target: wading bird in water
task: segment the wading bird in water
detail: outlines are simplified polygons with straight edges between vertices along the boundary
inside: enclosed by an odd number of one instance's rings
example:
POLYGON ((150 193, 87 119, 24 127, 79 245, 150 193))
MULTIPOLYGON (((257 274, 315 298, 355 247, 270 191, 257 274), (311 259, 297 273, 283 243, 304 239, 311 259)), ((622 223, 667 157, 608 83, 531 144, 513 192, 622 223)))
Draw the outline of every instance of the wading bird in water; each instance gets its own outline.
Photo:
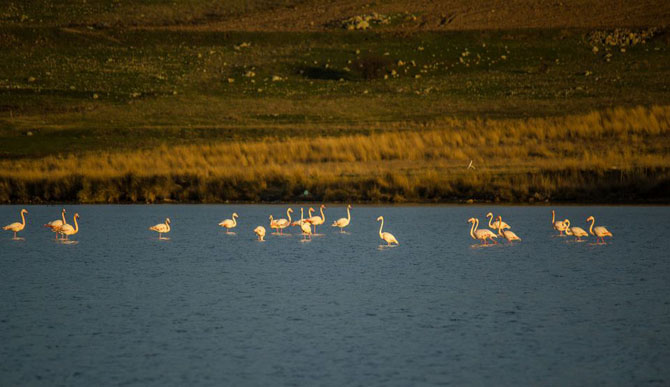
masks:
POLYGON ((75 213, 73 220, 75 227, 73 227, 69 224, 65 224, 60 228, 58 232, 64 236, 63 240, 69 240, 69 236, 78 233, 79 229, 77 219, 78 221, 79 217, 78 213, 75 213))
POLYGON ((303 219, 303 208, 301 208, 301 220, 299 223, 302 233, 303 237, 303 241, 305 240, 305 236, 309 236, 309 240, 311 240, 312 236, 311 224, 310 223, 308 219, 306 220, 303 219))
POLYGON ((566 235, 571 235, 576 237, 578 242, 582 242, 581 237, 588 237, 588 233, 586 231, 579 227, 575 226, 576 227, 572 227, 570 226, 570 222, 567 218, 564 222, 566 226, 565 233, 566 231, 566 235))
POLYGON ((511 243, 516 240, 517 241, 521 241, 521 238, 520 238, 513 232, 509 230, 504 230, 503 228, 505 223, 503 222, 502 221, 501 216, 498 216, 498 220, 496 223, 498 226, 498 233, 499 235, 504 237, 505 238, 511 243))
POLYGON ((322 204, 320 207, 321 216, 311 216, 311 212, 315 210, 312 208, 310 208, 309 218, 306 220, 313 225, 314 225, 314 231, 316 234, 316 226, 323 224, 325 221, 324 208, 325 210, 326 206, 322 204))
POLYGON ((170 219, 166 217, 165 223, 156 224, 156 225, 150 227, 149 230, 155 231, 159 233, 159 239, 168 239, 161 236, 163 235, 161 234, 170 232, 171 228, 170 227, 170 219))
POLYGON ((288 219, 283 218, 279 219, 276 220, 276 224, 278 229, 280 230, 280 234, 283 235, 283 229, 290 226, 291 222, 291 216, 290 214, 294 211, 290 208, 288 208, 286 213, 288 218, 288 219))
POLYGON ((237 226, 236 219, 238 216, 237 212, 232 214, 232 219, 227 219, 219 223, 219 226, 226 228, 226 233, 230 233, 229 232, 231 228, 235 228, 237 226))
POLYGON ((386 232, 382 232, 383 227, 384 223, 384 219, 383 216, 379 216, 376 221, 381 221, 379 232, 379 235, 382 240, 386 241, 388 246, 390 246, 393 242, 397 245, 400 245, 399 244, 395 237, 390 233, 386 232))
POLYGON ((488 244, 486 239, 489 239, 496 244, 498 243, 492 238, 497 238, 496 234, 490 230, 486 229, 477 229, 479 224, 479 220, 475 218, 469 218, 468 222, 472 223, 470 234, 472 238, 476 240, 480 240, 484 245, 488 244))
POLYGON ((56 233, 58 238, 59 233, 58 233, 62 226, 66 224, 67 224, 65 218, 66 211, 63 207, 62 212, 62 219, 54 220, 44 225, 44 227, 50 228, 52 232, 56 233))
POLYGON ((264 241, 265 233, 266 235, 266 229, 262 226, 258 226, 252 231, 258 236, 258 240, 260 241, 264 241))
POLYGON ((595 219, 592 215, 585 221, 589 222, 591 222, 590 228, 589 230, 591 234, 597 237, 597 243, 600 239, 603 244, 605 243, 604 237, 607 236, 611 237, 613 236, 611 232, 604 227, 602 226, 598 226, 594 227, 595 219))
MULTIPOLYGON (((504 229, 508 229, 512 228, 506 223, 500 220, 496 220, 496 221, 492 223, 493 217, 494 217, 492 213, 490 212, 485 216, 490 219, 489 220, 489 227, 493 229, 497 229, 499 228, 499 224, 501 224, 503 230, 504 229)), ((500 216, 497 218, 500 219, 500 216)))
POLYGON ((3 227, 3 230, 8 230, 13 232, 14 234, 13 238, 14 240, 18 240, 17 236, 17 232, 18 232, 22 231, 25 227, 26 226, 26 222, 24 214, 26 214, 29 212, 25 209, 22 209, 20 213, 21 219, 22 217, 22 223, 16 222, 3 227))
POLYGON ((559 235, 563 236, 563 231, 565 231, 566 227, 566 225, 564 221, 555 221, 555 212, 556 211, 552 210, 552 224, 553 228, 559 231, 559 235))
POLYGON ((332 227, 339 227, 341 233, 345 231, 342 230, 349 225, 351 218, 350 214, 350 210, 353 206, 349 205, 347 207, 347 218, 341 218, 333 222, 332 227))

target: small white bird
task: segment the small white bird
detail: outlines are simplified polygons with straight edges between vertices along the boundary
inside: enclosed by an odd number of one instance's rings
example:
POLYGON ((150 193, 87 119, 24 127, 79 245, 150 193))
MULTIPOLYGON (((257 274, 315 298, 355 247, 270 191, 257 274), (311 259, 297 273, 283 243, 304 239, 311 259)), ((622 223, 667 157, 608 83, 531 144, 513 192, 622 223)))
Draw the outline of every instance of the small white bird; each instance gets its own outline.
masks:
POLYGON ((593 235, 597 237, 597 242, 599 242, 599 239, 604 245, 605 243, 604 237, 606 236, 613 237, 613 234, 603 226, 598 226, 594 227, 595 219, 593 216, 590 216, 586 221, 591 223, 589 232, 593 235))
POLYGON ((258 236, 258 240, 260 241, 264 241, 264 238, 266 234, 266 229, 262 226, 258 226, 252 231, 258 236))
POLYGON ((14 235, 13 239, 15 240, 19 239, 16 234, 24 229, 26 225, 26 222, 24 214, 26 214, 29 212, 25 209, 22 209, 20 213, 22 219, 22 223, 16 222, 3 227, 3 230, 7 230, 11 231, 15 234, 14 235))
POLYGON ((163 238, 162 235, 163 233, 167 233, 171 231, 170 224, 170 219, 166 217, 165 223, 156 224, 156 225, 150 227, 149 230, 155 231, 159 233, 159 239, 169 239, 167 238, 163 238))
POLYGON ((384 220, 383 216, 379 216, 376 221, 381 221, 379 232, 379 235, 382 240, 386 241, 388 246, 389 246, 393 243, 394 243, 399 246, 399 243, 395 237, 390 233, 386 232, 382 232, 384 221, 384 220))
POLYGON ((333 222, 332 227, 339 227, 341 233, 345 231, 342 230, 349 225, 351 218, 350 214, 350 210, 353 206, 349 205, 347 207, 347 218, 341 218, 333 222))
POLYGON ((69 240, 69 236, 78 233, 79 229, 77 219, 78 221, 79 217, 78 213, 75 213, 73 220, 75 225, 75 227, 73 227, 69 224, 65 224, 61 226, 58 232, 62 235, 63 235, 65 240, 69 240))
POLYGON ((237 212, 232 214, 232 219, 227 219, 219 223, 219 226, 226 228, 226 233, 230 233, 229 232, 231 228, 235 228, 237 226, 236 219, 238 216, 237 212))

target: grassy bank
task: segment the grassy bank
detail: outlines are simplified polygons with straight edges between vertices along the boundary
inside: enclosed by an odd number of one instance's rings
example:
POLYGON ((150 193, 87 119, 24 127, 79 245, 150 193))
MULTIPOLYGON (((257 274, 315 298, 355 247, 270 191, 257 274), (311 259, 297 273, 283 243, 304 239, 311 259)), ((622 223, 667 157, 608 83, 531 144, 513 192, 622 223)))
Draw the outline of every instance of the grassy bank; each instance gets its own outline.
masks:
POLYGON ((669 200, 670 172, 667 153, 670 148, 670 106, 658 106, 649 108, 615 109, 565 117, 491 120, 450 119, 432 122, 420 131, 396 131, 365 135, 217 143, 110 152, 92 152, 79 155, 51 156, 34 159, 0 161, 0 202, 76 201, 87 203, 177 201, 193 202, 322 200, 326 201, 429 202, 484 200, 515 202, 554 201, 615 202, 661 202, 669 200), (467 169, 468 161, 472 159, 475 169, 467 169))

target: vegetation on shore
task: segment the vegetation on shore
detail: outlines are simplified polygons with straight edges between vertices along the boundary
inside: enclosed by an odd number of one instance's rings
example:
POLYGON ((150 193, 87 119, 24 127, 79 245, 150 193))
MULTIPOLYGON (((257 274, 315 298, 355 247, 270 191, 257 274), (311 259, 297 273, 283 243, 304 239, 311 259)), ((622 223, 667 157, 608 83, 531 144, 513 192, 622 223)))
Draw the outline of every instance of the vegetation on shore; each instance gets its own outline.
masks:
POLYGON ((443 120, 429 123, 422 131, 393 131, 380 134, 240 142, 187 145, 115 152, 93 152, 77 155, 0 161, 0 202, 78 201, 85 203, 178 201, 195 202, 250 201, 295 201, 299 200, 344 201, 436 202, 476 200, 490 200, 511 202, 558 201, 612 202, 635 201, 667 201, 670 184, 670 169, 667 158, 670 147, 670 106, 656 106, 649 108, 617 109, 566 117, 494 120, 443 120), (467 169, 469 160, 473 160, 474 169, 467 169))
MULTIPOLYGON (((124 18, 126 5, 93 0, 83 9, 58 0, 42 10, 37 1, 13 2, 0 7, 0 203, 74 201, 90 203, 175 201, 198 202, 318 200, 340 201, 455 202, 472 200, 626 202, 668 202, 670 74, 670 34, 661 27, 441 31, 440 17, 429 19, 423 2, 415 13, 399 13, 392 2, 383 5, 384 21, 364 30, 344 30, 343 21, 375 12, 367 3, 354 10, 334 4, 335 13, 314 28, 264 31, 260 27, 277 13, 289 17, 312 9, 301 0, 273 6, 267 14, 265 0, 229 2, 214 10, 209 2, 190 0, 176 7, 158 0, 124 18), (227 30, 238 17, 255 23, 242 30, 227 30), (477 169, 465 169, 471 159, 477 169)), ((568 5, 578 7, 581 3, 570 0, 568 5)))

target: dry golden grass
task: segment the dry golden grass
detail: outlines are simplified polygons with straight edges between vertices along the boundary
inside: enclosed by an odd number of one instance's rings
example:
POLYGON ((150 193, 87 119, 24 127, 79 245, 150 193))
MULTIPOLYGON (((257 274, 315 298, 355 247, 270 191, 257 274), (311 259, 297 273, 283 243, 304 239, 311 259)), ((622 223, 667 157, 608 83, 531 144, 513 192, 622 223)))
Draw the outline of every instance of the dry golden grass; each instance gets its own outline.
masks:
POLYGON ((656 190, 658 185, 666 184, 670 167, 670 105, 610 110, 566 117, 503 120, 477 120, 447 119, 431 122, 421 131, 392 131, 378 134, 246 142, 229 142, 156 148, 126 152, 99 152, 57 157, 0 161, 0 200, 5 202, 20 200, 73 200, 88 202, 177 200, 184 201, 225 201, 296 200, 305 189, 313 193, 304 199, 391 201, 457 200, 471 197, 512 201, 550 198, 577 199, 581 191, 587 200, 593 189, 616 189, 616 184, 645 184, 656 190), (475 171, 466 169, 469 160, 474 160, 475 171))

